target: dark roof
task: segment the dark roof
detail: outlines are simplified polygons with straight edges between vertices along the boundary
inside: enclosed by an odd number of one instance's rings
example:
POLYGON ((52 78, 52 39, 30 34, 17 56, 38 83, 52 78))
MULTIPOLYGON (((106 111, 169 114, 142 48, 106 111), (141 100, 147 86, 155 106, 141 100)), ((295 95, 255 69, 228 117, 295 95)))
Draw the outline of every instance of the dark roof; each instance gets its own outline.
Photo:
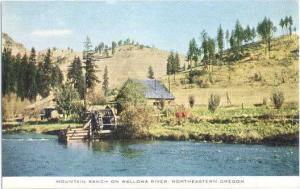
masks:
POLYGON ((162 85, 160 81, 152 79, 147 79, 149 80, 138 80, 145 88, 145 97, 149 99, 161 99, 174 100, 175 98, 167 89, 164 85, 162 85))

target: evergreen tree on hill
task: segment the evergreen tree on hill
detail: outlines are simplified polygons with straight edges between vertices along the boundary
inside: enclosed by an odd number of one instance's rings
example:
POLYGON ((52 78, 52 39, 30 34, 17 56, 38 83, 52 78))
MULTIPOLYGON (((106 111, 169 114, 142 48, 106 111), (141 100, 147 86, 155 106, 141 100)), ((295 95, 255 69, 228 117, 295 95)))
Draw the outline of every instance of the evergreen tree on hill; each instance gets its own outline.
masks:
POLYGON ((11 49, 9 48, 4 47, 2 54, 2 94, 3 96, 10 93, 14 91, 14 82, 15 78, 14 71, 14 59, 11 53, 11 49))
POLYGON ((49 48, 44 59, 43 63, 39 63, 37 75, 37 83, 38 93, 44 98, 48 96, 50 92, 51 86, 52 67, 51 62, 51 52, 49 48))
POLYGON ((16 79, 16 92, 17 96, 21 98, 23 100, 25 97, 25 91, 26 93, 25 86, 25 74, 24 70, 26 70, 26 64, 23 64, 22 62, 22 58, 20 53, 19 52, 16 56, 16 60, 15 65, 16 63, 16 67, 15 71, 17 76, 16 79))
POLYGON ((219 52, 219 54, 222 60, 223 51, 224 47, 224 33, 222 28, 221 25, 220 25, 218 29, 217 36, 217 41, 219 52))
POLYGON ((83 58, 85 66, 86 75, 85 76, 85 80, 86 88, 89 89, 93 89, 96 83, 99 82, 99 81, 95 73, 96 71, 96 67, 94 57, 94 51, 93 53, 91 41, 89 37, 87 37, 85 43, 83 54, 83 58))
POLYGON ((190 62, 190 66, 191 65, 193 61, 194 63, 194 65, 197 66, 198 56, 198 49, 197 44, 195 39, 193 38, 189 43, 189 48, 187 54, 187 61, 190 62))
POLYGON ((71 65, 69 66, 67 76, 71 84, 72 84, 79 94, 80 98, 83 99, 84 97, 84 78, 82 70, 82 66, 81 61, 79 57, 75 57, 71 65))
POLYGON ((271 46, 271 40, 273 37, 275 30, 276 32, 276 27, 274 26, 272 21, 266 17, 265 17, 263 21, 259 23, 258 22, 257 31, 263 42, 267 43, 268 45, 269 56, 270 56, 271 46))
POLYGON ((34 48, 32 48, 31 51, 29 58, 28 65, 26 71, 25 87, 27 91, 26 93, 26 97, 31 101, 35 100, 38 93, 37 83, 36 79, 37 79, 36 54, 36 52, 34 48))

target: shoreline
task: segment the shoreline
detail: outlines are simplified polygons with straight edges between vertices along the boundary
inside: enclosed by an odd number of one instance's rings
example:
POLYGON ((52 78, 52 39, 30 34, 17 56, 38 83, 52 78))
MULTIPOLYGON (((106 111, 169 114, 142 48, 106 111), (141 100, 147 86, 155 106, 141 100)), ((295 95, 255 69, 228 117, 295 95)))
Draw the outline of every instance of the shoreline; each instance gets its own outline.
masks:
MULTIPOLYGON (((231 135, 219 135, 202 134, 194 135, 192 134, 187 136, 183 133, 180 135, 166 135, 156 136, 149 134, 140 137, 134 138, 126 138, 115 136, 108 138, 104 138, 103 140, 147 140, 176 141, 194 141, 207 143, 222 144, 234 144, 257 145, 262 145, 283 146, 299 146, 299 133, 292 133, 284 135, 279 135, 271 137, 263 138, 260 140, 255 139, 250 137, 246 138, 239 138, 235 136, 231 135)), ((35 131, 17 130, 2 130, 2 134, 20 134, 18 133, 27 134, 32 134, 37 133, 35 134, 55 135, 58 137, 59 130, 51 130, 40 132, 35 131)))

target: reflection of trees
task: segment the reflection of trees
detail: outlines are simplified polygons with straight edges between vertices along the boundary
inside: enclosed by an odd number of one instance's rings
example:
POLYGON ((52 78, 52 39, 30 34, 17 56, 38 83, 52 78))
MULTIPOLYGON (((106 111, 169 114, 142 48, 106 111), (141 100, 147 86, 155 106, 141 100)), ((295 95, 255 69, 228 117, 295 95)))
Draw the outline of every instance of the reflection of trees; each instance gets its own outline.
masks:
POLYGON ((92 141, 94 142, 90 142, 90 146, 91 145, 93 151, 105 152, 108 153, 114 151, 116 146, 113 141, 92 141))
POLYGON ((143 144, 151 144, 154 142, 152 141, 148 141, 130 140, 126 140, 124 141, 120 141, 119 144, 120 150, 119 150, 122 156, 126 158, 136 158, 142 156, 145 150, 143 149, 138 149, 134 147, 134 145, 143 144))
POLYGON ((101 141, 92 141, 88 142, 78 141, 73 141, 65 143, 58 143, 61 145, 65 148, 78 149, 92 150, 93 152, 112 153, 110 154, 116 153, 120 154, 122 157, 132 159, 132 158, 136 158, 142 156, 145 150, 145 145, 149 144, 153 145, 156 141, 149 141, 129 140, 105 140, 101 141))
POLYGON ((120 149, 120 152, 123 157, 133 159, 131 158, 136 158, 142 155, 144 151, 143 150, 139 150, 131 148, 128 146, 126 147, 122 145, 120 149))

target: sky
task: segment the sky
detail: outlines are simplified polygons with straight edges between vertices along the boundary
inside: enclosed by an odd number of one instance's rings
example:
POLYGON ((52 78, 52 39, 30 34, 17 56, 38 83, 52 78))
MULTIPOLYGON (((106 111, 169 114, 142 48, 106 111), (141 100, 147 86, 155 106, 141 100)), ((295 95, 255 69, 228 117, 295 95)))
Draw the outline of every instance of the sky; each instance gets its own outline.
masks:
POLYGON ((113 41, 124 40, 128 38, 132 39, 146 45, 154 46, 161 49, 177 51, 181 53, 186 53, 189 41, 194 37, 200 43, 200 32, 205 29, 210 37, 216 37, 217 29, 221 23, 223 29, 231 31, 237 18, 244 27, 248 24, 253 27, 257 25, 265 16, 270 18, 278 28, 277 36, 281 34, 281 30, 278 25, 281 17, 292 16, 294 20, 295 25, 298 31, 298 0, 220 0, 206 1, 202 0, 194 1, 114 1, 44 1, 40 2, 36 1, 31 2, 21 1, 6 1, 2 2, 2 32, 8 33, 15 41, 22 43, 28 48, 34 47, 39 50, 42 50, 50 47, 65 48, 70 47, 78 51, 83 50, 83 42, 88 35, 94 45, 104 42, 109 45, 113 41))

